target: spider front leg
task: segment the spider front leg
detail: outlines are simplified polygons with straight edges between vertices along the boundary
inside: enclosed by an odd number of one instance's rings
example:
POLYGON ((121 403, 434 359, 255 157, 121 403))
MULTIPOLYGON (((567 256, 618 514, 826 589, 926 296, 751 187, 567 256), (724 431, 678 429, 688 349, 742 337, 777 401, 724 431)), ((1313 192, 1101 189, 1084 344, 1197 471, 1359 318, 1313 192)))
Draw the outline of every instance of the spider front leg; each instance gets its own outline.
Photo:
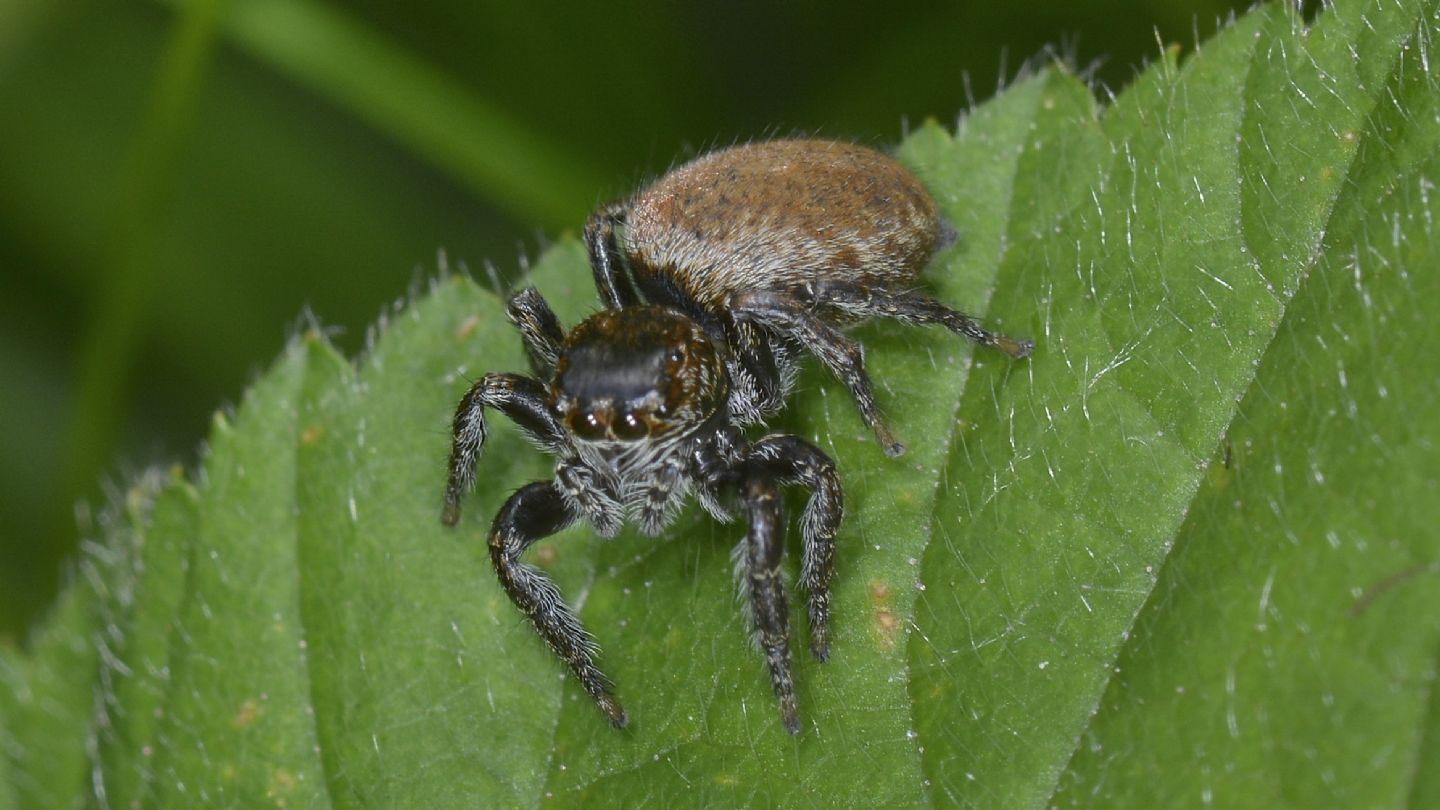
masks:
POLYGON ((555 583, 539 570, 519 561, 520 555, 532 544, 571 525, 579 516, 552 482, 536 482, 521 488, 509 498, 495 518, 489 537, 490 556, 499 580, 513 603, 528 616, 539 634, 566 663, 614 727, 623 728, 627 723, 626 712, 610 691, 608 680, 594 663, 597 645, 565 603, 555 583))
POLYGON ((510 418, 531 439, 550 452, 560 451, 568 444, 562 426, 546 405, 545 387, 538 380, 514 374, 492 373, 484 376, 470 388, 459 404, 453 422, 453 440, 449 463, 449 473, 441 521, 444 525, 455 526, 460 516, 460 499, 473 486, 476 464, 488 434, 484 413, 485 407, 495 408, 510 418))
POLYGON ((606 309, 617 309, 638 304, 640 300, 630 280, 625 274, 624 266, 615 231, 616 226, 623 225, 628 208, 624 203, 612 202, 590 217, 583 234, 597 290, 606 309))
POLYGON ((538 378, 547 379, 553 375, 564 339, 564 334, 561 324, 541 294, 533 287, 527 287, 514 295, 507 305, 507 315, 520 332, 533 371, 538 378))
POLYGON ((843 493, 833 461, 815 446, 793 435, 773 435, 762 438, 751 447, 750 462, 784 484, 799 484, 811 491, 801 521, 803 553, 800 585, 807 591, 812 654, 819 661, 828 661, 830 644, 829 625, 830 586, 834 571, 835 538, 843 518, 843 493))
POLYGON ((798 733, 800 727, 794 692, 789 649, 788 608, 780 572, 784 543, 784 524, 777 484, 760 470, 754 470, 741 485, 741 499, 750 524, 743 549, 743 557, 755 628, 761 648, 765 653, 783 724, 790 734, 798 733))

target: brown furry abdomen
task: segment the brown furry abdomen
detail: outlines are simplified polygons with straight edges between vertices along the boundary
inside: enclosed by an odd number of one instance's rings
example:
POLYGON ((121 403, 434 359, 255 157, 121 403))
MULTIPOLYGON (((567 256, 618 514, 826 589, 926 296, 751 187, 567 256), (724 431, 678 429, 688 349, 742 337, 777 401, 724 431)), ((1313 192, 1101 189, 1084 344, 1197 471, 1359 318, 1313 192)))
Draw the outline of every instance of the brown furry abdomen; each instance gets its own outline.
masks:
POLYGON ((941 225, 934 201, 919 181, 897 161, 875 150, 846 143, 817 140, 784 140, 743 145, 707 154, 669 173, 631 199, 622 245, 631 269, 643 286, 664 278, 683 287, 702 307, 723 307, 731 293, 748 290, 784 290, 827 279, 841 279, 887 290, 909 289, 936 249, 941 225))

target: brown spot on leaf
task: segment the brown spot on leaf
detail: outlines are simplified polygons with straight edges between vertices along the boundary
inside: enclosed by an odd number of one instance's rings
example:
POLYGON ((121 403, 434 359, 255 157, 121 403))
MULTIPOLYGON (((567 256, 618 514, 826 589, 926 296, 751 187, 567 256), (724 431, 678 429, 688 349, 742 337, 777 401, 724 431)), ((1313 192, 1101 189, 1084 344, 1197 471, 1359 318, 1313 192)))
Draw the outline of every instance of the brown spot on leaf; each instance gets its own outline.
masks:
POLYGON ((267 790, 267 797, 273 802, 276 807, 283 808, 287 807, 288 796, 292 793, 298 781, 295 775, 284 769, 278 769, 272 773, 267 790))
POLYGON ((258 717, 260 710, 259 704, 253 698, 247 698, 240 706, 232 719, 232 725, 238 729, 244 729, 252 726, 258 717))
POLYGON ((892 609, 893 590, 889 583, 882 580, 872 580, 869 584, 869 600, 871 604, 872 620, 875 634, 881 648, 888 651, 896 647, 901 630, 901 622, 899 617, 892 609))
POLYGON ((480 320, 478 315, 471 315, 464 320, 457 328, 455 334, 457 340, 463 341, 469 338, 478 327, 480 320))

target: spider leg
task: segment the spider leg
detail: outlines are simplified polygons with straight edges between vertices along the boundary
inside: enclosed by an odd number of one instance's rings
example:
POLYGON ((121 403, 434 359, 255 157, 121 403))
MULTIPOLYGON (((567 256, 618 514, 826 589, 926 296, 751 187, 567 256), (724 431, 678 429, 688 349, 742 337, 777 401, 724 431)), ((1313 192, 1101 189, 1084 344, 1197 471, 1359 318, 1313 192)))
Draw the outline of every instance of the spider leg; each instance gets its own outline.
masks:
POLYGON ((441 520, 446 526, 454 526, 460 518, 460 498, 473 486, 476 464, 488 434, 484 413, 486 407, 495 408, 510 418, 531 439, 551 452, 564 448, 567 443, 562 426, 546 406, 545 388, 538 380, 514 374, 492 373, 484 376, 471 387, 459 404, 453 422, 453 441, 449 464, 449 474, 441 520))
POLYGON ((492 562, 501 584, 513 603, 528 616, 539 634, 570 668, 614 727, 623 728, 628 722, 622 706, 611 693, 608 680, 594 663, 597 645, 565 603, 555 583, 537 568, 518 561, 524 550, 536 541, 566 528, 579 517, 552 482, 536 482, 521 488, 507 500, 494 520, 488 542, 492 562))
POLYGON ((689 487, 687 474, 688 459, 685 455, 677 453, 669 455, 659 462, 658 468, 645 484, 640 502, 638 519, 642 532, 649 536, 658 536, 671 521, 689 487))
POLYGON ((626 203, 612 202, 593 214, 586 225, 583 236, 598 293, 606 309, 617 309, 639 303, 639 297, 630 279, 626 276, 615 232, 616 225, 623 225, 627 210, 626 203))
POLYGON ((538 378, 547 379, 553 375, 564 339, 564 333, 559 321, 541 294, 533 287, 527 287, 514 295, 507 305, 507 315, 520 332, 533 371, 538 378))
POLYGON ((726 318, 722 322, 727 344, 735 355, 731 368, 732 385, 731 412, 740 424, 751 424, 759 422, 783 409, 789 380, 779 366, 769 336, 762 325, 753 322, 726 318))
POLYGON ((783 483, 802 485, 811 491, 801 521, 803 549, 801 583, 808 593, 812 655, 821 662, 829 658, 829 615, 830 585, 834 570, 835 539, 843 517, 843 493, 833 461, 815 446, 794 435, 771 435, 761 439, 752 446, 749 460, 783 483))
POLYGON ((905 447, 894 438, 879 411, 875 401, 869 377, 864 368, 863 350, 860 345, 829 324, 795 297, 781 293, 758 291, 740 294, 732 298, 731 305, 737 319, 756 321, 794 339, 819 358, 822 363, 848 387, 864 421, 871 429, 887 455, 894 457, 905 453, 905 447))
POLYGON ((743 556, 754 621, 760 645, 766 656, 783 723, 788 733, 797 734, 800 727, 794 692, 788 641, 787 603, 780 574, 783 546, 784 525, 779 494, 775 483, 757 469, 742 486, 741 499, 750 524, 743 550, 743 556))
POLYGON ((720 523, 730 523, 735 519, 722 499, 722 493, 733 490, 749 445, 742 431, 733 424, 727 424, 718 428, 704 441, 693 446, 688 475, 694 483, 693 491, 704 510, 720 523))
POLYGON ((1033 351, 1034 344, 1032 340, 1012 338, 987 331, 975 318, 952 309, 920 291, 893 292, 871 289, 855 283, 841 280, 826 280, 799 291, 798 296, 812 304, 831 308, 859 318, 884 317, 916 324, 940 324, 980 345, 995 348, 1015 358, 1025 357, 1033 351))
POLYGON ((598 535, 609 539, 617 535, 623 526, 625 514, 624 505, 618 497, 618 482, 599 473, 597 468, 587 464, 576 455, 559 460, 555 468, 557 488, 565 499, 569 507, 588 520, 598 535))

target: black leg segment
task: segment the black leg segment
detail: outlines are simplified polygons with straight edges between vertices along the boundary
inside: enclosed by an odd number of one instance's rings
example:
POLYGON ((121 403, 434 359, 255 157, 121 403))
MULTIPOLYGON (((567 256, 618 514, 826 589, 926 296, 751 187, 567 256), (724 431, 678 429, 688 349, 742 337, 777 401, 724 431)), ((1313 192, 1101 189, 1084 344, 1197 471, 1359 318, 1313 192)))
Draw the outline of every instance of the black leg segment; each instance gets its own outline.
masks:
POLYGON ((782 484, 803 486, 811 492, 801 520, 803 556, 802 560, 801 585, 807 592, 812 654, 819 661, 828 661, 830 644, 829 627, 830 586, 834 571, 835 539, 843 518, 843 494, 834 462, 815 446, 794 435, 773 435, 762 438, 751 447, 750 464, 782 484))
POLYGON ((848 281, 824 280, 799 291, 801 298, 814 305, 831 308, 859 318, 882 317, 917 324, 940 324, 980 345, 995 348, 1015 358, 1027 357, 1034 348, 1033 341, 999 335, 986 330, 976 319, 948 307, 925 294, 917 291, 892 292, 872 289, 848 281))
POLYGON ((745 543, 744 554, 747 581, 758 640, 766 657, 783 724, 792 735, 800 730, 794 692, 788 641, 788 608, 780 572, 784 542, 784 526, 781 503, 776 485, 765 475, 750 475, 742 486, 741 498, 750 524, 745 543))
POLYGON ((495 518, 489 537, 490 556, 500 582, 514 604, 529 617, 539 634, 565 662, 613 725, 620 729, 628 723, 625 711, 610 691, 609 682, 593 661, 598 647, 565 603, 555 583, 539 570, 519 561, 520 555, 535 541, 564 529, 579 518, 551 482, 536 482, 521 488, 510 497, 495 518))
POLYGON ((740 416, 744 423, 758 422, 784 409, 785 380, 777 363, 772 343, 773 337, 758 323, 730 318, 721 322, 726 341, 731 347, 738 365, 738 374, 732 374, 732 383, 738 396, 750 406, 740 416))
POLYGON ((639 304, 639 298, 630 279, 626 276, 615 232, 616 227, 623 224, 627 207, 619 202, 609 204, 591 216, 584 231, 584 238, 597 290, 604 305, 610 310, 639 304))
POLYGON ((792 338, 813 354, 849 388, 863 420, 872 430, 887 455, 894 457, 903 454, 906 449, 892 435, 877 407, 868 375, 864 368, 863 350, 860 345, 829 324, 793 296, 770 292, 750 292, 735 296, 732 302, 735 318, 757 322, 792 338))
POLYGON ((514 295, 508 303, 507 314, 520 333, 534 373, 539 379, 549 379, 553 374, 565 336, 561 324, 541 294, 533 287, 527 287, 514 295))
POLYGON ((484 376, 470 388, 459 404, 453 422, 453 440, 449 463, 449 473, 441 522, 452 527, 458 522, 460 514, 460 499, 474 483, 475 467, 488 433, 484 415, 485 407, 494 408, 505 414, 533 440, 551 452, 562 449, 567 443, 562 426, 546 406, 545 388, 538 380, 513 374, 493 373, 484 376))

